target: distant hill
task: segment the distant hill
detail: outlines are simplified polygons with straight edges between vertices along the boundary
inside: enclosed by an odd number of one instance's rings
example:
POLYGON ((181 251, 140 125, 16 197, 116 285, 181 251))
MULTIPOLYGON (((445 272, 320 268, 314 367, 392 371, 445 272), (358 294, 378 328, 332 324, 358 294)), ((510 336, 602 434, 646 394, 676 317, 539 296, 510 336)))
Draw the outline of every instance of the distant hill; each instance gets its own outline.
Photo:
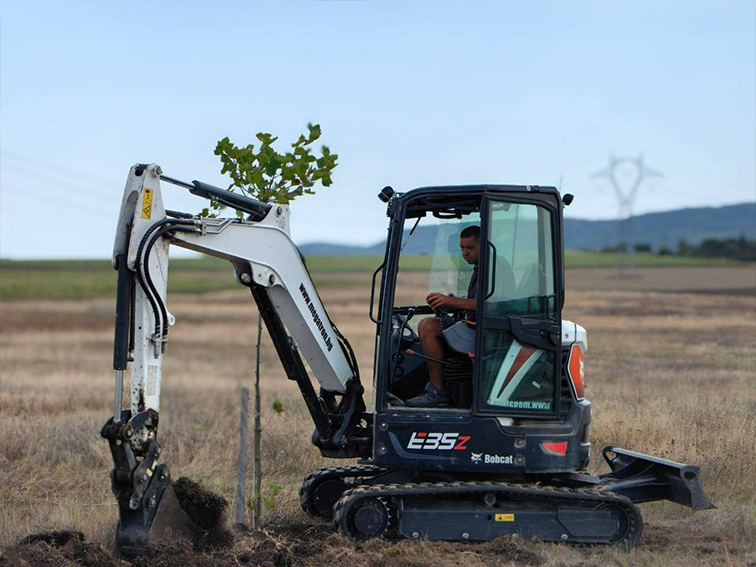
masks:
MULTIPOLYGON (((629 220, 589 220, 565 218, 565 241, 567 249, 599 250, 619 243, 621 234, 625 234, 628 223, 632 224, 635 243, 648 243, 655 251, 664 246, 674 250, 681 239, 696 245, 708 238, 725 238, 745 236, 749 240, 756 240, 756 203, 744 203, 731 206, 691 208, 639 215, 629 220)), ((385 241, 366 246, 353 246, 322 242, 304 244, 299 247, 304 256, 382 255, 385 250, 385 241)), ((405 254, 430 254, 434 251, 437 226, 424 226, 420 224, 404 250, 405 254)))

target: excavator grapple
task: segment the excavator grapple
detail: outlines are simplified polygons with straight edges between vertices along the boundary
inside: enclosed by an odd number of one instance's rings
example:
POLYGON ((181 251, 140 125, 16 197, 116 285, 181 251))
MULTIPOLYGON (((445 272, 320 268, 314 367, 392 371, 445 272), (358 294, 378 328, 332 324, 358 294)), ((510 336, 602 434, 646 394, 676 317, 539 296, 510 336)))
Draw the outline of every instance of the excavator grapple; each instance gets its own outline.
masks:
POLYGON ((368 317, 376 326, 373 410, 367 410, 355 353, 327 314, 296 246, 290 238, 288 206, 263 203, 196 181, 190 183, 166 176, 156 164, 137 164, 129 172, 116 233, 113 264, 118 273, 114 359, 116 394, 114 414, 101 430, 115 462, 110 481, 120 509, 116 544, 133 554, 152 544, 175 539, 199 540, 207 534, 177 496, 158 441, 160 386, 170 327, 176 322, 166 303, 169 247, 177 246, 227 260, 237 284, 249 288, 288 378, 297 384, 314 422, 313 443, 325 457, 357 460, 356 464, 318 470, 305 478, 299 493, 302 509, 311 517, 332 521, 337 530, 358 544, 374 537, 473 541, 505 536, 580 544, 608 544, 630 549, 641 537, 643 522, 637 504, 664 499, 699 511, 713 507, 701 488, 698 468, 610 446, 602 451, 611 473, 589 475, 591 404, 585 397, 584 359, 588 333, 579 325, 561 318, 564 301, 563 208, 573 201, 552 187, 497 185, 420 188, 401 194, 386 186, 378 196, 387 206, 389 229, 384 257, 374 274, 368 317), (164 209, 160 182, 182 187, 195 195, 221 203, 243 214, 234 218, 204 218, 164 209), (435 242, 428 272, 407 268, 414 252, 413 236, 422 220, 425 242, 435 242), (129 408, 123 408, 124 376, 129 371, 129 408), (305 362, 321 387, 315 392, 305 362))

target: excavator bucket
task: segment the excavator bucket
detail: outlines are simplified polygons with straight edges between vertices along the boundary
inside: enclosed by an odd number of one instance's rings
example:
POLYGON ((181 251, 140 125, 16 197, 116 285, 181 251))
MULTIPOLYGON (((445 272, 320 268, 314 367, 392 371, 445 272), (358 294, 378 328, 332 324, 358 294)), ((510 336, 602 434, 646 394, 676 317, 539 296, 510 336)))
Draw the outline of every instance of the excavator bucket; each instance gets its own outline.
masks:
POLYGON ((156 439, 150 440, 142 458, 137 458, 132 445, 134 431, 145 425, 156 426, 158 417, 157 413, 151 410, 137 414, 133 419, 129 410, 123 410, 124 421, 116 422, 111 418, 102 429, 101 435, 109 441, 114 467, 111 474, 112 490, 118 501, 119 509, 119 521, 116 533, 116 544, 124 555, 139 555, 152 546, 179 540, 185 540, 195 544, 201 544, 217 536, 222 525, 227 504, 225 499, 208 491, 196 483, 186 478, 180 478, 173 483, 167 464, 157 464, 162 450, 156 439))
POLYGON ((703 491, 700 481, 698 467, 679 463, 607 445, 601 453, 613 471, 600 476, 605 489, 626 496, 634 503, 662 500, 668 500, 698 510, 715 508, 703 491))
POLYGON ((143 554, 148 547, 181 540, 192 542, 196 541, 205 535, 205 531, 192 521, 184 510, 182 509, 173 487, 169 485, 165 488, 159 501, 150 508, 133 510, 121 508, 120 519, 116 534, 116 541, 119 548, 126 556, 143 554))

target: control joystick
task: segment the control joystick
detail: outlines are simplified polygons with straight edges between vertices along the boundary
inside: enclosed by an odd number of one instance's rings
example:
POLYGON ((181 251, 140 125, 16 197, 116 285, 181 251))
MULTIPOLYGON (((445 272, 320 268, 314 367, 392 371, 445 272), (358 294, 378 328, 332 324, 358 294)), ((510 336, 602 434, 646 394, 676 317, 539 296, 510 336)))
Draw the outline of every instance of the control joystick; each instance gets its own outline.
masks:
POLYGON ((455 324, 455 320, 449 315, 443 306, 441 306, 435 309, 435 314, 440 320, 441 325, 444 330, 448 329, 455 324))

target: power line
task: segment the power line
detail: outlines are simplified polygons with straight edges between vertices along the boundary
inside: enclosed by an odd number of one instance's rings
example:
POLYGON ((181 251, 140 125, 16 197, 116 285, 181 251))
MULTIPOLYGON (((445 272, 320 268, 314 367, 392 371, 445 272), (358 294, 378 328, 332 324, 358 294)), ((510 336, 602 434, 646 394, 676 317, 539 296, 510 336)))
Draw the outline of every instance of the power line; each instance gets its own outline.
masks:
POLYGON ((27 167, 32 166, 36 168, 42 167, 54 172, 57 175, 63 174, 75 177, 78 180, 88 180, 89 182, 98 186, 104 185, 108 186, 113 185, 114 181, 93 176, 89 173, 85 173, 71 168, 67 166, 62 166, 52 162, 36 159, 17 152, 2 149, 0 152, 0 157, 6 157, 17 161, 26 162, 27 167))
POLYGON ((55 186, 66 186, 72 189, 78 193, 83 193, 98 199, 111 198, 122 191, 119 189, 118 193, 114 192, 107 193, 105 192, 94 190, 79 182, 62 179, 50 173, 43 172, 31 166, 4 163, 2 167, 6 169, 14 170, 22 173, 26 175, 30 175, 55 186))
MULTIPOLYGON (((70 210, 75 210, 79 212, 86 210, 102 215, 116 217, 118 212, 114 210, 108 210, 95 206, 90 203, 73 202, 62 198, 58 195, 36 191, 27 187, 22 189, 18 192, 14 191, 11 194, 21 198, 25 193, 37 197, 42 201, 56 204, 70 210)), ((33 202, 28 205, 34 206, 33 202)), ((3 187, 7 186, 4 183, 3 187)))

